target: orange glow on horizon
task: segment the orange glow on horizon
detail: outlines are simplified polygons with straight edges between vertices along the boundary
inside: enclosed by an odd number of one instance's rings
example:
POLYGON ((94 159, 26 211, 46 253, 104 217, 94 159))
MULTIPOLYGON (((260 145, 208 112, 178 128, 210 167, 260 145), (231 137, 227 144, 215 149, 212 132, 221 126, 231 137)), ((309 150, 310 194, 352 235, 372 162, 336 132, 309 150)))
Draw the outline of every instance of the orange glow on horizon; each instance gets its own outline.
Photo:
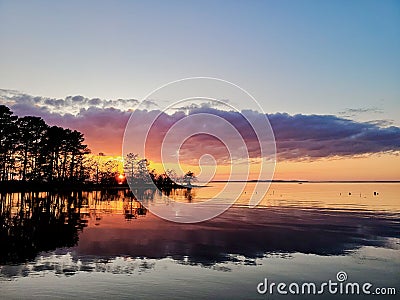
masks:
MULTIPOLYGON (((372 180, 400 180, 400 155, 396 154, 377 154, 369 156, 357 157, 326 158, 313 161, 280 161, 276 163, 274 178, 276 180, 372 180)), ((229 165, 220 165, 217 168, 214 180, 227 180, 231 171, 229 165)), ((100 161, 114 160, 120 163, 119 170, 122 176, 123 172, 123 161, 121 156, 93 156, 94 158, 98 157, 100 161)), ((193 171, 197 177, 201 171, 199 165, 185 164, 181 164, 182 172, 193 171)), ((157 174, 161 174, 165 172, 164 166, 161 163, 150 161, 150 170, 154 169, 157 174)), ((257 174, 258 170, 253 169, 249 176, 249 180, 257 179, 257 174)), ((243 179, 247 177, 243 171, 243 179)), ((179 170, 176 170, 179 176, 179 170)))
POLYGON ((275 172, 275 178, 286 180, 294 179, 313 180, 372 180, 400 180, 400 156, 397 154, 375 154, 370 156, 357 157, 322 159, 311 161, 293 162, 295 161, 282 161, 277 164, 275 172))

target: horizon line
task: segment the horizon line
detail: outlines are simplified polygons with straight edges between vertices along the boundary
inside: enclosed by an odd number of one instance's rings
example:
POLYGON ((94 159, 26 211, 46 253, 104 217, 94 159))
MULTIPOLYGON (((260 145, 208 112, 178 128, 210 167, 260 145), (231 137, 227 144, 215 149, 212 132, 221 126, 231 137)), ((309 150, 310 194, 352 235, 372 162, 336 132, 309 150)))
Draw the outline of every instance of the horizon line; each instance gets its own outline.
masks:
POLYGON ((281 183, 400 183, 400 180, 213 180, 209 182, 245 182, 249 183, 254 182, 260 182, 281 183))

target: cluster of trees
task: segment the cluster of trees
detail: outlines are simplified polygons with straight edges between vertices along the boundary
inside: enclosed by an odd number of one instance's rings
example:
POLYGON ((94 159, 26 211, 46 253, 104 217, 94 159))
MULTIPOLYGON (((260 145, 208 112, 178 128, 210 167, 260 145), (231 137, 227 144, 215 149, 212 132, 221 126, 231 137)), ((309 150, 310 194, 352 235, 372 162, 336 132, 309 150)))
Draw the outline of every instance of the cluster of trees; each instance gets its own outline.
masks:
POLYGON ((149 168, 150 166, 148 160, 144 158, 140 158, 137 154, 129 153, 124 158, 124 172, 130 184, 138 186, 150 184, 154 181, 154 184, 160 188, 166 189, 170 189, 185 185, 190 187, 193 181, 197 181, 194 172, 188 171, 184 176, 178 176, 175 171, 169 169, 165 172, 161 174, 157 174, 155 170, 149 168))
POLYGON ((82 181, 86 176, 84 165, 85 154, 91 153, 84 143, 84 138, 83 134, 75 130, 65 129, 60 127, 47 125, 44 120, 39 117, 26 116, 20 118, 14 115, 12 111, 6 106, 0 104, 0 181, 10 181, 10 180, 59 182, 70 181, 82 181))
POLYGON ((104 185, 114 185, 122 182, 118 178, 121 174, 122 166, 122 162, 112 157, 106 157, 102 152, 97 155, 86 155, 83 164, 85 171, 86 176, 85 181, 87 182, 104 185))
POLYGON ((146 158, 141 158, 136 154, 128 154, 124 159, 124 167, 122 168, 122 162, 112 158, 107 159, 101 152, 98 156, 90 155, 90 151, 85 143, 83 134, 75 130, 66 129, 56 126, 48 126, 42 118, 30 116, 18 117, 6 106, 0 104, 0 182, 16 181, 60 183, 77 183, 90 182, 95 184, 110 185, 126 183, 125 178, 122 174, 122 169, 128 179, 135 185, 150 184, 152 180, 160 188, 175 188, 182 185, 191 186, 191 182, 196 180, 193 172, 189 171, 183 176, 177 176, 176 171, 170 170, 162 174, 157 174, 154 170, 150 170, 149 163, 146 158))

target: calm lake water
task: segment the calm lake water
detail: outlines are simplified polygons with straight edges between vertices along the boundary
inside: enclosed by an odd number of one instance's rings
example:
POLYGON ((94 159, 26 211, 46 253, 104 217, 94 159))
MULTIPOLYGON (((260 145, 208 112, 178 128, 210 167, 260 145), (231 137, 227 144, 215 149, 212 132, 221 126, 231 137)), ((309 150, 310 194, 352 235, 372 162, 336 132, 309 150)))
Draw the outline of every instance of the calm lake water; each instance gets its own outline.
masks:
MULTIPOLYGON (((396 287, 397 296, 370 295, 370 299, 396 299, 400 293, 400 183, 272 183, 265 198, 254 209, 246 207, 255 184, 249 183, 241 193, 235 205, 217 218, 196 224, 179 224, 163 220, 153 215, 132 198, 128 191, 120 190, 58 194, 41 193, 5 194, 1 195, 0 270, 0 299, 110 299, 245 299, 342 299, 361 298, 366 296, 330 294, 316 295, 278 295, 276 291, 271 295, 257 293, 257 285, 266 278, 271 282, 297 283, 312 282, 319 284, 336 279, 337 272, 344 271, 347 275, 347 282, 372 283, 374 287, 396 287)), ((205 201, 218 193, 224 183, 215 183, 207 187, 173 191, 170 196, 178 201, 196 202, 205 201)), ((143 201, 156 201, 161 195, 149 190, 140 195, 143 201)), ((233 185, 232 196, 238 192, 233 185)))

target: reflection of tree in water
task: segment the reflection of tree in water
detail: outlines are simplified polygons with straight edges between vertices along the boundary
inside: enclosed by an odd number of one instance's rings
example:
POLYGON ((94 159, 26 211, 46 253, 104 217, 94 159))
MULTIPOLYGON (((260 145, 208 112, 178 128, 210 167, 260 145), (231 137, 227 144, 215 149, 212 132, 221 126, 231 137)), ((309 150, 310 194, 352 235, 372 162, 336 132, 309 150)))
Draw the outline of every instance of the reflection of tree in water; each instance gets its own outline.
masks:
POLYGON ((193 197, 192 190, 191 188, 187 188, 185 191, 185 198, 189 201, 187 202, 192 202, 193 197))
POLYGON ((78 232, 82 230, 86 225, 85 221, 82 221, 80 217, 80 208, 82 200, 82 193, 77 192, 70 195, 63 195, 47 193, 31 193, 9 194, 1 194, 0 209, 0 239, 2 242, 0 249, 0 264, 22 262, 34 258, 41 251, 46 251, 54 249, 58 247, 70 247, 76 245, 78 241, 78 232))
MULTIPOLYGON (((117 204, 122 202, 122 206, 125 219, 130 220, 146 215, 147 211, 129 191, 111 189, 102 191, 84 192, 80 191, 65 193, 43 193, 37 192, 5 194, 0 194, 0 264, 5 264, 23 262, 33 259, 40 251, 47 251, 63 247, 72 247, 78 244, 80 230, 87 226, 89 219, 94 219, 97 226, 104 214, 114 213, 114 209, 122 208, 117 204)), ((153 194, 147 190, 140 194, 142 199, 149 199, 153 194)))
POLYGON ((140 216, 145 216, 147 212, 147 209, 139 202, 137 200, 134 196, 130 196, 132 197, 124 202, 124 211, 125 219, 128 220, 136 219, 140 216))
POLYGON ((148 203, 153 201, 156 190, 157 189, 151 188, 137 188, 130 194, 132 198, 139 201, 145 205, 148 203))
POLYGON ((161 193, 169 198, 170 197, 176 201, 182 201, 182 200, 190 203, 194 200, 192 199, 196 199, 196 193, 194 189, 190 188, 187 188, 183 189, 163 189, 161 193))

